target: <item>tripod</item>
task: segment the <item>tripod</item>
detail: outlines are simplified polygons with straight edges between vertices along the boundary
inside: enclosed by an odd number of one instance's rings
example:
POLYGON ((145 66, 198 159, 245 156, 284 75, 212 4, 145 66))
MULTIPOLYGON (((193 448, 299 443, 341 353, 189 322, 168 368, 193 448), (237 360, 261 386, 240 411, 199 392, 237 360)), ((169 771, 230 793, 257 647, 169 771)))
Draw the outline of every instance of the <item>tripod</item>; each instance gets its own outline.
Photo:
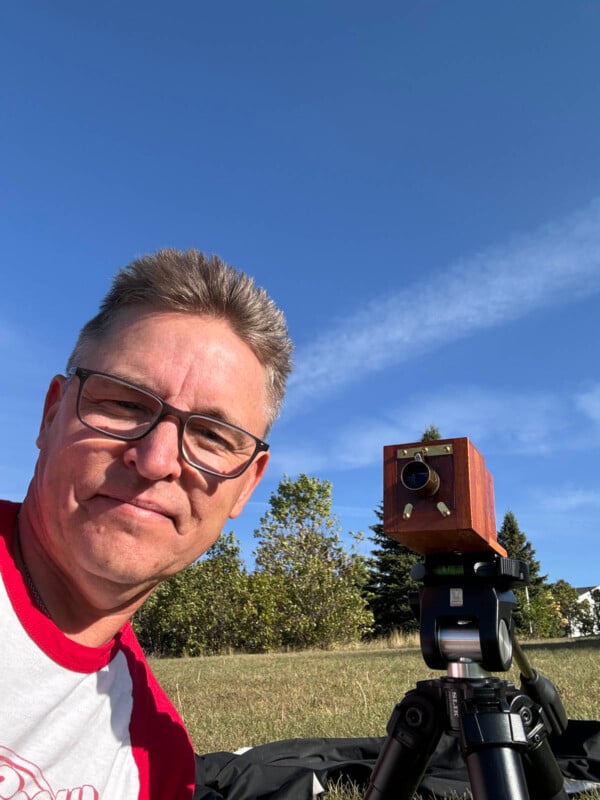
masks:
POLYGON ((524 562, 488 553, 456 556, 447 554, 429 555, 413 572, 413 576, 423 582, 418 601, 421 633, 421 647, 425 661, 433 669, 447 669, 447 675, 437 679, 421 681, 396 705, 387 726, 387 736, 373 772, 364 800, 409 800, 417 790, 429 762, 444 731, 457 737, 466 764, 474 800, 567 800, 563 778, 548 742, 548 735, 563 733, 567 724, 567 716, 554 686, 530 667, 522 650, 513 638, 512 612, 516 604, 513 587, 528 582, 528 568, 524 562), (490 671, 506 671, 510 666, 513 654, 521 671, 520 690, 510 682, 490 675, 490 671))

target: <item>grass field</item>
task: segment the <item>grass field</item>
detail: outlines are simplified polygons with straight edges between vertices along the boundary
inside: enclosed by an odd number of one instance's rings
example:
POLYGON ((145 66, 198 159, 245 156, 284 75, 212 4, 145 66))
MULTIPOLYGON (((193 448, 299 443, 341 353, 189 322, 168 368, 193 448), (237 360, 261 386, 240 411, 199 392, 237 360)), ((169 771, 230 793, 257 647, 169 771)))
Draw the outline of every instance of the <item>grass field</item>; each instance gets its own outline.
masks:
MULTIPOLYGON (((151 666, 186 722, 197 752, 203 753, 228 750, 296 737, 350 737, 383 736, 392 708, 417 681, 441 675, 426 668, 417 646, 370 647, 353 650, 262 655, 236 655, 204 658, 153 660, 151 666)), ((526 645, 524 649, 534 668, 552 680, 559 692, 570 719, 600 719, 600 638, 526 645)), ((347 800, 360 797, 358 793, 344 789, 331 792, 331 797, 347 800)), ((504 677, 519 684, 518 670, 514 667, 504 677)))

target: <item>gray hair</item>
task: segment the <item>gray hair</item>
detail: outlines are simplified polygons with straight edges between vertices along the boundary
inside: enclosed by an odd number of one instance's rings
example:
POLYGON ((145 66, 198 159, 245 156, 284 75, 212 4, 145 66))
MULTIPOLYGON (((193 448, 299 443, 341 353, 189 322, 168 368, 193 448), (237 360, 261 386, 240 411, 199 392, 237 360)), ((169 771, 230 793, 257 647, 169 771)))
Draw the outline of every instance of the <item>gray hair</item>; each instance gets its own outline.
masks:
POLYGON ((291 370, 292 345, 283 313, 262 288, 258 287, 250 276, 228 265, 215 255, 208 257, 196 250, 179 251, 174 249, 163 249, 135 260, 116 274, 111 288, 100 305, 99 313, 83 327, 67 365, 67 369, 77 366, 89 343, 99 340, 108 333, 119 310, 128 307, 144 306, 163 311, 175 311, 208 315, 226 320, 235 332, 252 350, 265 369, 270 407, 268 411, 268 430, 280 413, 287 378, 291 370))

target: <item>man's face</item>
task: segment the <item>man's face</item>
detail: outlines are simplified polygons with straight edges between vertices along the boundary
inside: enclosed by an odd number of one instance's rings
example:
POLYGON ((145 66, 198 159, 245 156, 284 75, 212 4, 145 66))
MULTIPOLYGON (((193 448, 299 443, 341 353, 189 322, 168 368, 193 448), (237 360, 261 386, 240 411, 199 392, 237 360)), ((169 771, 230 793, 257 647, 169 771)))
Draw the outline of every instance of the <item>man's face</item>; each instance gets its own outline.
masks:
MULTIPOLYGON (((76 398, 80 380, 57 377, 49 387, 38 443, 40 454, 32 486, 35 501, 37 534, 52 562, 82 587, 106 581, 124 587, 148 588, 192 562, 214 543, 228 518, 238 516, 264 471, 269 456, 262 452, 241 477, 227 480, 204 474, 187 464, 178 451, 178 420, 167 416, 143 439, 132 442, 118 441, 85 428, 76 417, 76 398)), ((218 416, 262 438, 268 420, 265 371, 252 351, 223 320, 191 314, 127 309, 120 313, 107 337, 87 348, 83 368, 114 374, 145 387, 179 409, 218 416)))

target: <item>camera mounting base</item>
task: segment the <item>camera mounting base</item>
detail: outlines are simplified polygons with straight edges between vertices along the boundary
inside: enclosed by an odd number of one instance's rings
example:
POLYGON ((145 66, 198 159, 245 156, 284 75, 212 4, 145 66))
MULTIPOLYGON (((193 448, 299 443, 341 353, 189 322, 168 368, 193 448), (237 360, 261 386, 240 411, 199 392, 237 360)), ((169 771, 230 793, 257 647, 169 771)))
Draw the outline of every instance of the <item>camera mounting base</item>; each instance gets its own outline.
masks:
POLYGON ((513 640, 512 612, 516 604, 513 588, 528 581, 528 566, 523 562, 486 552, 461 555, 441 554, 429 555, 413 569, 413 577, 423 583, 416 603, 420 616, 421 648, 426 662, 433 669, 447 669, 447 676, 420 682, 395 707, 387 727, 387 736, 373 772, 364 800, 410 800, 418 788, 425 770, 443 732, 456 736, 467 767, 474 800, 567 800, 563 778, 548 742, 549 733, 560 733, 566 728, 567 718, 555 688, 528 667, 523 652, 513 640), (488 671, 509 669, 514 646, 523 675, 520 691, 512 683, 490 675, 488 671))

